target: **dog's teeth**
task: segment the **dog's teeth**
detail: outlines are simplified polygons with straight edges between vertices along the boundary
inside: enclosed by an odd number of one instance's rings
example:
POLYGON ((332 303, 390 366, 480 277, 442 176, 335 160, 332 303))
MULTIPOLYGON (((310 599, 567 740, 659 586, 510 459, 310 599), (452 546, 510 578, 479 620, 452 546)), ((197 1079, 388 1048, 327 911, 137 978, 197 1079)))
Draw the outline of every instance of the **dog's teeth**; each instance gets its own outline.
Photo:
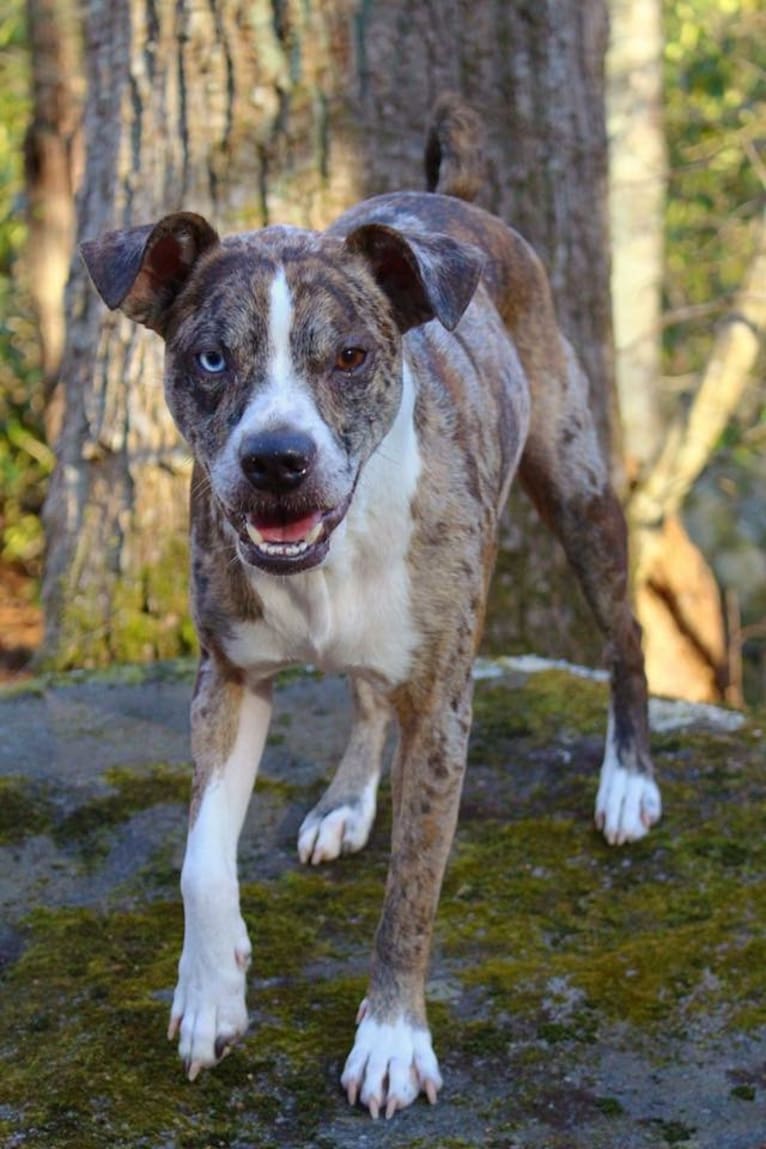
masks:
POLYGON ((253 524, 247 519, 245 523, 247 533, 251 540, 254 544, 260 546, 264 541, 263 536, 253 524))
POLYGON ((295 557, 308 549, 312 545, 317 542, 323 530, 323 523, 321 519, 311 529, 305 538, 291 542, 273 542, 267 539, 249 519, 245 519, 245 530, 252 543, 265 553, 277 556, 295 557))
POLYGON ((323 529, 323 523, 321 518, 305 537, 304 541, 307 545, 311 545, 317 541, 323 529))

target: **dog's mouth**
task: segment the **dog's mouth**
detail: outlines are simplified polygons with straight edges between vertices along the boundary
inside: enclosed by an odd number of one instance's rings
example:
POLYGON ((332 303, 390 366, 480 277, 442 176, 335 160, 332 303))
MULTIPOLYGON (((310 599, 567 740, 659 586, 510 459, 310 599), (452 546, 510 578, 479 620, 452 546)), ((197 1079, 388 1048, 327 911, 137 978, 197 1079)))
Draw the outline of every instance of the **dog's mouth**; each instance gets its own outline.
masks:
POLYGON ((316 509, 291 513, 285 510, 245 512, 241 517, 238 534, 240 556, 245 562, 269 573, 280 574, 297 573, 317 566, 324 560, 329 550, 330 536, 345 516, 351 501, 351 494, 331 510, 316 509))

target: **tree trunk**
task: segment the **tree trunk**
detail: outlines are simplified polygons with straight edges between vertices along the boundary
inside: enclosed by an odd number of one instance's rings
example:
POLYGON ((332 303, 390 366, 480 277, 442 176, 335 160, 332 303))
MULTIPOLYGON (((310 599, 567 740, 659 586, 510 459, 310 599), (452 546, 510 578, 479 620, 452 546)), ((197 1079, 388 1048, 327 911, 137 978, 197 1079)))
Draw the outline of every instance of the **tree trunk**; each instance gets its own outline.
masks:
POLYGON ((27 232, 25 259, 29 291, 37 317, 46 400, 46 421, 49 440, 57 438, 62 414, 62 398, 56 389, 65 339, 64 290, 69 272, 75 237, 75 194, 82 168, 81 118, 84 87, 80 78, 81 39, 74 0, 27 0, 27 17, 32 66, 32 118, 24 143, 27 232))
MULTIPOLYGON (((273 1, 191 0, 156 5, 145 0, 90 1, 85 19, 88 90, 86 117, 87 162, 78 222, 81 239, 123 224, 148 222, 180 207, 203 212, 224 231, 278 221, 320 227, 362 194, 423 185, 423 131, 432 101, 445 88, 459 89, 485 118, 489 143, 488 181, 484 201, 533 241, 549 267, 562 323, 586 364, 602 438, 609 443, 614 413, 606 228, 606 149, 603 104, 603 63, 607 25, 603 0, 522 0, 498 5, 485 0, 374 0, 273 1)), ((160 340, 103 311, 78 264, 68 289, 69 335, 64 366, 66 416, 46 512, 49 548, 44 590, 47 623, 46 658, 60 665, 173 654, 190 641, 186 619, 184 549, 188 461, 162 404, 160 340)), ((503 648, 528 646, 582 658, 595 655, 590 622, 576 636, 570 584, 560 554, 516 498, 513 504, 493 615, 503 648), (510 580, 514 606, 505 605, 510 580)))
POLYGON ((610 40, 607 75, 607 100, 610 152, 610 229, 612 264, 612 303, 615 331, 616 380, 623 432, 624 464, 630 481, 635 482, 658 455, 664 433, 659 391, 662 375, 661 319, 664 266, 664 216, 667 168, 664 126, 662 120, 662 43, 661 0, 610 0, 610 40))

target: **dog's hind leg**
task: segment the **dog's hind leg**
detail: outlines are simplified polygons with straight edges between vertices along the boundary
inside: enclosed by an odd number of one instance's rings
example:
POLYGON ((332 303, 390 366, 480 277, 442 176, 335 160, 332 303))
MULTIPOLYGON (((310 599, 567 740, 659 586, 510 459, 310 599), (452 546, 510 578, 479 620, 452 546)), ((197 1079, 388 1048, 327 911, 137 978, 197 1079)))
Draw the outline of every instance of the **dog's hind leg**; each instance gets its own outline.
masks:
POLYGON ((304 863, 317 864, 335 859, 341 854, 357 852, 366 844, 374 821, 382 755, 391 714, 389 704, 368 682, 355 677, 352 681, 354 716, 349 742, 334 778, 318 803, 305 818, 299 831, 298 848, 300 860, 304 863))
POLYGON ((533 399, 532 425, 519 472, 521 480, 541 515, 560 540, 605 639, 612 688, 606 749, 595 808, 595 822, 612 845, 642 838, 661 815, 661 795, 654 779, 649 747, 646 682, 639 627, 631 611, 628 599, 627 529, 623 512, 611 487, 588 404, 588 383, 571 350, 564 344, 562 377, 548 381, 543 394, 533 399))

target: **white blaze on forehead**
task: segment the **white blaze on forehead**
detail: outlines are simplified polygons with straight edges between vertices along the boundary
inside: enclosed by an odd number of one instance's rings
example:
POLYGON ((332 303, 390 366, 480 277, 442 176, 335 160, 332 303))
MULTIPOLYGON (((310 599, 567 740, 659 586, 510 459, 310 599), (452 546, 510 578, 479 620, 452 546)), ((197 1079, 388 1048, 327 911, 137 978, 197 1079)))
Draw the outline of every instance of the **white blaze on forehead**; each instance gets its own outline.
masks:
POLYGON ((287 426, 309 430, 318 418, 313 401, 300 377, 300 372, 293 358, 291 347, 291 335, 294 311, 292 295, 283 266, 279 265, 269 286, 267 325, 267 363, 264 377, 243 418, 242 429, 246 433, 269 427, 287 426))
POLYGON ((312 436, 320 452, 324 452, 324 466, 330 470, 343 464, 331 432, 320 414, 310 380, 293 355, 291 339, 294 321, 294 300, 284 267, 279 265, 268 287, 267 340, 267 359, 265 373, 258 379, 236 432, 231 439, 223 467, 230 467, 233 473, 239 472, 238 447, 244 437, 274 428, 288 428, 302 431, 312 436))
POLYGON ((285 273, 284 267, 279 267, 270 286, 269 299, 268 333, 269 337, 269 382, 278 387, 291 381, 294 373, 290 343, 293 315, 292 297, 285 273))

